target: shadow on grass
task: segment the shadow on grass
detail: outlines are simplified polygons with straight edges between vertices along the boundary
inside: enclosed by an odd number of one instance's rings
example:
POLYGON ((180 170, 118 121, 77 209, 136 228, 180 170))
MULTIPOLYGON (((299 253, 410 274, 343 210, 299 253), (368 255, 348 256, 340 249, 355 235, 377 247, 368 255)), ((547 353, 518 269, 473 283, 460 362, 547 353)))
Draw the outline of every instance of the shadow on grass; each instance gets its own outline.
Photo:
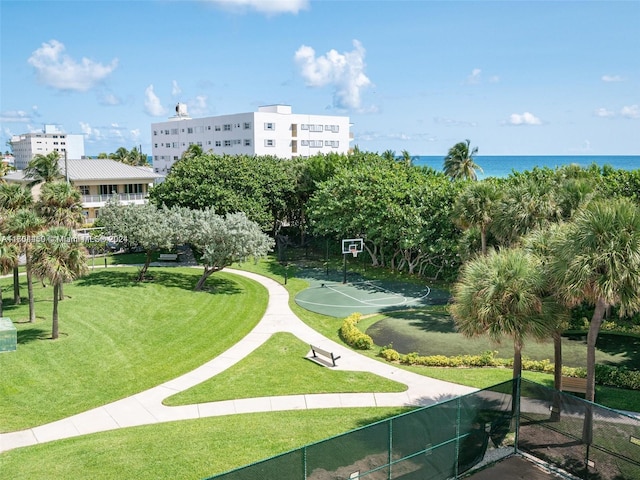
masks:
MULTIPOLYGON (((147 271, 147 279, 142 282, 136 281, 137 271, 124 271, 119 269, 103 270, 96 271, 76 281, 75 285, 81 287, 104 286, 102 287, 120 288, 131 287, 138 288, 150 283, 161 285, 168 288, 178 288, 193 291, 200 276, 200 272, 188 273, 177 271, 172 267, 166 268, 151 268, 147 271)), ((203 291, 218 294, 230 295, 242 292, 235 282, 224 278, 218 277, 215 274, 208 278, 203 291)))
POLYGON ((17 344, 22 345, 30 343, 34 341, 41 340, 45 340, 51 337, 50 331, 40 328, 33 327, 17 331, 17 344))

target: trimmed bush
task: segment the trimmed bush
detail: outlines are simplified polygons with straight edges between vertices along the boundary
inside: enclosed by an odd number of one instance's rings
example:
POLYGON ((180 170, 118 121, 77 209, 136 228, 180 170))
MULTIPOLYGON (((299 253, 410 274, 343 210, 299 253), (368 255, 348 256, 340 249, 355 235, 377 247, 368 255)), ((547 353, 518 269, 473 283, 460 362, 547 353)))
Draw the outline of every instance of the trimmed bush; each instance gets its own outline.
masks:
MULTIPOLYGON (((421 356, 416 352, 401 354, 389 347, 383 347, 378 355, 389 362, 398 362, 408 365, 457 368, 462 367, 513 367, 513 359, 494 358, 495 352, 486 351, 479 355, 465 355, 448 357, 443 355, 421 356)), ((630 370, 624 367, 618 367, 606 365, 596 365, 596 384, 606 386, 634 390, 640 390, 640 371, 630 370)), ((524 358, 522 364, 523 370, 543 372, 553 374, 555 365, 548 359, 540 360, 533 360, 524 358)), ((586 369, 562 366, 562 373, 564 376, 586 378, 586 369)))
POLYGON ((362 316, 361 314, 356 312, 345 319, 340 329, 340 336, 346 343, 354 348, 362 350, 368 350, 372 348, 374 344, 372 338, 358 329, 356 325, 361 320, 362 316))

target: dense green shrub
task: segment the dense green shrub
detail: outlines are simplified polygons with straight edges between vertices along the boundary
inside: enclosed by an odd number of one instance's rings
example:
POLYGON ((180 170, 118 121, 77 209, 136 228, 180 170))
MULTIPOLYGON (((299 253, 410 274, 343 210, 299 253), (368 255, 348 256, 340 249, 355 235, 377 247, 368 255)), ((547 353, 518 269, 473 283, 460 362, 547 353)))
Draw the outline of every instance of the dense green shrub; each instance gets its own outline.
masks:
POLYGON ((360 331, 356 326, 363 316, 359 313, 354 313, 345 319, 340 329, 340 336, 347 344, 357 349, 366 350, 373 348, 373 341, 370 336, 360 331))
MULTIPOLYGON (((513 367, 513 359, 496 358, 493 351, 486 351, 479 355, 464 355, 447 357, 443 355, 421 356, 416 352, 401 354, 389 347, 383 347, 378 355, 390 362, 396 361, 408 365, 457 368, 462 367, 513 367)), ((606 386, 635 390, 640 390, 640 371, 630 370, 624 367, 618 367, 606 365, 596 365, 596 384, 606 386)), ((524 358, 522 366, 523 370, 543 372, 553 374, 555 365, 548 359, 540 360, 533 360, 524 358)), ((563 366, 562 371, 563 376, 586 378, 586 369, 563 366)))

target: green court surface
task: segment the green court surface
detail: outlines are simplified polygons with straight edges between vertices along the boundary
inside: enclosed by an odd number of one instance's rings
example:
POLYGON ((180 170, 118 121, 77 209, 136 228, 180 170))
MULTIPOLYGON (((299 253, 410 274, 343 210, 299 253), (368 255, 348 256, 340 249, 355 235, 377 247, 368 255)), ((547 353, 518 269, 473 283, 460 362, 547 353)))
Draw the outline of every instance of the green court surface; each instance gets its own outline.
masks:
POLYGON ((298 293, 295 299, 296 303, 307 310, 334 317, 345 317, 355 312, 366 314, 403 310, 422 307, 429 305, 439 305, 447 303, 449 294, 445 291, 430 288, 425 285, 417 285, 406 283, 367 280, 351 272, 344 284, 337 274, 328 275, 318 270, 308 270, 297 273, 297 277, 305 279, 310 283, 310 287, 298 293))

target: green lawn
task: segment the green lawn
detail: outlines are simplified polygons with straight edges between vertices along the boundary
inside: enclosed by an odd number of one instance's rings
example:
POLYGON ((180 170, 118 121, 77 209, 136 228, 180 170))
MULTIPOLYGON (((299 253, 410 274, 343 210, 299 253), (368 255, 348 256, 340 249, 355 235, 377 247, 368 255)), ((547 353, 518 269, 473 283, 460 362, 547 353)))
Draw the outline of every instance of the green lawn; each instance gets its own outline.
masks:
POLYGON ((168 423, 104 432, 5 452, 0 456, 3 478, 14 480, 73 479, 116 480, 129 479, 150 480, 200 479, 281 453, 407 411, 401 408, 348 408, 245 414, 168 423))
POLYGON ((310 347, 289 333, 277 333, 253 353, 228 370, 200 384, 166 399, 164 403, 171 406, 243 398, 283 395, 321 393, 382 392, 399 392, 407 390, 405 385, 365 372, 336 371, 321 366, 305 358, 310 347))
MULTIPOLYGON (((116 479, 125 478, 148 479, 201 478, 274 455, 398 413, 403 409, 355 409, 295 411, 239 415, 162 424, 106 432, 5 452, 0 458, 4 471, 9 472, 12 479, 77 478, 116 479)), ((478 387, 492 385, 512 378, 509 369, 446 369, 415 367, 401 367, 432 377, 478 387)), ((306 322, 328 337, 339 341, 338 330, 342 320, 311 313, 301 308, 291 300, 291 308, 306 322)), ((640 405, 640 393, 598 388, 597 401, 620 408, 633 409, 629 405, 640 405), (623 402, 628 393, 639 394, 627 404, 623 402), (606 401, 607 390, 612 391, 610 402, 606 401)), ((260 382, 243 379, 237 381, 254 391, 257 396, 271 395, 270 391, 286 391, 280 375, 268 379, 261 377, 260 382)), ((286 336, 277 336, 274 342, 269 342, 245 361, 263 365, 263 354, 279 348, 286 348, 284 355, 298 356, 296 341, 287 346, 286 336)), ((241 268, 270 276, 284 284, 284 268, 270 260, 258 264, 244 263, 241 268)), ((183 395, 200 395, 208 401, 221 393, 213 384, 189 391, 183 395)), ((248 367, 242 362, 225 373, 229 378, 217 377, 225 382, 223 389, 233 388, 233 371, 246 373, 248 367)), ((305 282, 290 277, 286 283, 292 299, 296 292, 305 287, 305 282)), ((552 379, 550 375, 526 372, 524 377, 550 386, 552 379)), ((238 276, 218 274, 211 278, 222 278, 239 282, 238 276)), ((322 389, 326 379, 309 386, 309 390, 322 389)), ((220 340, 214 327, 208 342, 220 340)), ((192 269, 174 269, 187 272, 197 277, 200 272, 192 269)), ((128 284, 127 289, 148 288, 148 284, 137 286, 128 284)), ((71 333, 66 320, 62 320, 62 330, 71 333)), ((372 320, 366 319, 362 322, 365 329, 372 320)), ((51 328, 39 320, 38 327, 51 328)), ((375 358, 376 351, 368 351, 367 355, 375 358)), ((71 286, 66 286, 66 293, 71 295, 71 286)), ((114 286, 125 286, 114 280, 114 286)), ((314 383, 315 374, 308 380, 314 383)), ((298 390, 297 382, 291 383, 298 390)), ((237 392, 232 396, 244 396, 237 392)), ((156 272, 165 270, 151 269, 156 272)))
MULTIPOLYGON (((18 341, 18 351, 0 354, 0 431, 6 432, 47 423, 124 397, 157 385, 196 368, 236 343, 257 323, 266 309, 267 291, 261 285, 244 278, 222 272, 209 279, 210 291, 196 292, 192 291, 200 272, 189 268, 151 268, 152 282, 138 283, 134 281, 136 268, 114 268, 96 271, 64 288, 65 300, 60 303, 60 339, 50 340, 51 329, 52 289, 35 282, 37 320, 35 324, 28 323, 28 303, 26 297, 20 306, 6 305, 4 314, 16 322, 18 341)), ((3 279, 5 296, 9 296, 9 279, 3 279)), ((26 294, 26 284, 21 292, 26 294)))

